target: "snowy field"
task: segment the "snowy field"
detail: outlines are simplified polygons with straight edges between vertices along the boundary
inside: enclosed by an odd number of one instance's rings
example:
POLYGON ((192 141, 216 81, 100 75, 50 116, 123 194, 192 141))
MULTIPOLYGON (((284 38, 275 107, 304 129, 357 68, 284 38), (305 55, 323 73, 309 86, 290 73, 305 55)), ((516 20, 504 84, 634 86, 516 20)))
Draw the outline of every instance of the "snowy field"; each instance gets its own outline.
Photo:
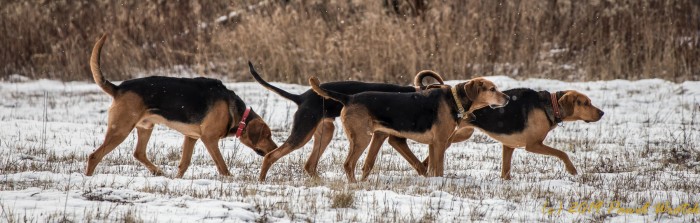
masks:
MULTIPOLYGON (((422 178, 388 145, 383 146, 378 162, 368 181, 355 184, 347 183, 342 166, 347 153, 347 141, 338 120, 334 139, 319 164, 320 179, 313 180, 302 171, 311 149, 311 143, 283 158, 271 168, 266 182, 257 182, 261 158, 233 138, 220 140, 221 149, 233 177, 219 177, 213 162, 200 142, 196 144, 192 165, 183 179, 175 179, 183 138, 179 133, 161 126, 157 127, 148 145, 148 157, 165 172, 167 176, 155 177, 132 157, 136 139, 135 131, 98 165, 94 177, 83 176, 87 155, 102 143, 106 127, 106 113, 112 100, 93 83, 40 80, 20 83, 0 83, 0 222, 112 222, 247 222, 467 222, 471 221, 508 222, 601 222, 688 222, 700 220, 700 92, 700 82, 673 83, 661 80, 626 81, 622 80, 574 83, 537 79, 518 81, 504 77, 488 77, 502 89, 525 87, 550 91, 576 89, 588 95, 607 115, 597 123, 569 122, 551 132, 545 143, 566 152, 578 169, 579 175, 571 177, 558 159, 516 150, 513 161, 512 180, 500 180, 501 145, 478 131, 469 141, 453 145, 447 152, 445 178, 422 178)), ((228 87, 236 92, 267 120, 273 130, 273 139, 281 144, 288 135, 296 105, 266 90, 256 83, 228 83, 228 87)), ((427 153, 427 145, 409 143, 412 149, 421 160, 427 153)), ((305 86, 275 83, 283 88, 298 93, 309 88, 305 86)), ((359 177, 363 157, 358 164, 359 177)))

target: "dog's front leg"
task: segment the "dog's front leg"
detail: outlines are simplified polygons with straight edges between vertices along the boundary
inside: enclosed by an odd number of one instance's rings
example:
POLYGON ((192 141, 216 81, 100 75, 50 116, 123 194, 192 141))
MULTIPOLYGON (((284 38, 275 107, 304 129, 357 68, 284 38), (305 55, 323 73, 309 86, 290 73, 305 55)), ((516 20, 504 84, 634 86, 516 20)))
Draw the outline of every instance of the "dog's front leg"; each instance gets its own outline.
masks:
POLYGON ((511 169, 511 162, 513 153, 515 150, 515 148, 509 147, 505 145, 503 145, 502 152, 502 173, 501 175, 502 179, 506 180, 510 180, 511 178, 511 173, 510 175, 511 169))
POLYGON ((197 140, 197 139, 186 136, 185 135, 182 150, 182 154, 178 168, 178 173, 176 177, 177 178, 182 178, 190 165, 193 152, 195 144, 197 140))
POLYGON ((536 143, 533 143, 526 146, 526 150, 530 152, 546 155, 554 156, 558 158, 563 162, 564 162, 566 168, 569 173, 573 175, 577 175, 577 171, 573 164, 566 153, 562 151, 545 145, 540 142, 536 143))

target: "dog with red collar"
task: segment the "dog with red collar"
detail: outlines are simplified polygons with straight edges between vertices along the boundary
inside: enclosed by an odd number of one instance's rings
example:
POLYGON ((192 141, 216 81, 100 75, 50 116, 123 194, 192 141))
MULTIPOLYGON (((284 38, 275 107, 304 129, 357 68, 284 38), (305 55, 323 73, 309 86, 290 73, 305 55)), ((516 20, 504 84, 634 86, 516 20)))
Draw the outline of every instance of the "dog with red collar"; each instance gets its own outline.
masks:
POLYGON ((219 174, 227 176, 231 175, 221 154, 218 144, 219 139, 234 135, 244 144, 262 156, 278 147, 271 138, 271 130, 261 117, 245 104, 241 98, 232 91, 227 89, 220 80, 205 78, 176 78, 156 76, 126 80, 117 86, 104 78, 100 65, 100 53, 106 38, 105 34, 94 46, 90 60, 91 71, 96 84, 114 99, 108 113, 108 127, 103 144, 88 156, 85 175, 91 176, 99 162, 126 138, 135 127, 138 137, 134 157, 156 175, 163 175, 163 172, 146 158, 146 147, 155 124, 162 124, 176 130, 184 135, 183 149, 177 175, 178 179, 183 176, 189 166, 196 141, 201 139, 215 163, 219 174))
MULTIPOLYGON (((450 138, 450 143, 454 143, 464 141, 470 138, 475 127, 503 144, 501 178, 510 180, 511 160, 515 148, 524 148, 529 152, 557 157, 564 163, 567 171, 573 175, 577 175, 577 170, 565 152, 548 146, 543 143, 549 132, 563 122, 581 120, 587 122, 595 122, 600 120, 605 113, 593 105, 589 97, 577 91, 572 90, 560 91, 553 93, 523 88, 502 91, 512 99, 506 106, 499 108, 491 108, 487 107, 475 110, 469 122, 463 122, 450 138)), ((377 151, 370 151, 366 159, 363 169, 363 180, 367 177, 373 166, 377 151)), ((427 166, 429 162, 427 158, 422 163, 427 166)), ((407 160, 412 163, 416 160, 407 160)))

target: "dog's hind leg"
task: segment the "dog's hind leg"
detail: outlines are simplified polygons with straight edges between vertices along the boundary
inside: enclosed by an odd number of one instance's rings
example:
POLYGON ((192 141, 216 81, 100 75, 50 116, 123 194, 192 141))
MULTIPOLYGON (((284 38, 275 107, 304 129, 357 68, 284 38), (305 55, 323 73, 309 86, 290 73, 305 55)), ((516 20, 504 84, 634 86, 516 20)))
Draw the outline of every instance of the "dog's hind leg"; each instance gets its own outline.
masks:
POLYGON ((515 148, 512 148, 505 145, 503 145, 502 154, 502 171, 501 178, 506 180, 510 180, 511 178, 511 173, 510 175, 511 168, 511 164, 513 152, 515 151, 515 148))
MULTIPOLYGON (((412 167, 416 170, 419 175, 424 176, 426 175, 426 170, 425 166, 411 151, 406 142, 405 138, 390 136, 388 140, 389 144, 406 160, 407 160, 412 167)), ((377 154, 381 145, 381 141, 378 145, 375 145, 376 134, 375 132, 375 136, 372 140, 372 143, 363 167, 363 174, 361 179, 364 181, 371 171, 373 169, 377 154)))
POLYGON ((364 162, 362 170, 363 170, 361 181, 366 181, 369 174, 373 168, 379 151, 381 146, 388 136, 387 134, 380 132, 375 132, 372 137, 371 142, 369 148, 368 154, 364 162))
POLYGON ((106 155, 115 149, 120 143, 124 141, 134 127, 138 119, 137 115, 133 115, 132 113, 118 110, 118 109, 110 110, 108 121, 108 127, 103 144, 88 156, 85 175, 92 176, 97 165, 104 157, 106 155))
POLYGON ((321 156, 322 156, 333 137, 335 126, 332 119, 328 118, 322 120, 316 129, 313 136, 314 140, 313 149, 304 167, 306 172, 311 176, 315 178, 318 177, 317 168, 318 163, 321 156))
POLYGON ((309 141, 313 135, 314 131, 321 121, 322 115, 320 112, 309 111, 300 109, 295 113, 294 122, 292 127, 291 134, 285 142, 281 146, 265 155, 262 162, 261 171, 259 177, 259 181, 263 181, 266 179, 266 175, 270 167, 279 159, 297 149, 301 147, 309 141))
POLYGON ((182 155, 178 168, 178 173, 176 177, 178 178, 182 178, 190 165, 193 152, 195 144, 197 140, 197 139, 186 136, 185 135, 182 150, 182 155))
POLYGON ((355 174, 354 174, 357 161, 369 144, 372 138, 369 134, 369 128, 349 129, 345 128, 347 136, 350 142, 350 147, 348 155, 344 164, 344 168, 349 182, 354 183, 356 182, 355 174), (352 131, 357 130, 359 131, 352 131))
MULTIPOLYGON (((265 155, 262 163, 261 170, 259 178, 259 181, 264 181, 267 173, 270 167, 278 160, 282 157, 301 147, 299 144, 294 145, 291 143, 286 142, 278 148, 265 155)), ((313 131, 307 133, 303 140, 304 144, 309 141, 313 135, 313 131)))
POLYGON ((137 127, 137 131, 138 137, 135 152, 134 150, 133 156, 140 162, 148 168, 151 173, 158 176, 162 176, 163 172, 151 162, 148 160, 146 152, 147 145, 151 135, 152 131, 152 126, 149 128, 137 127))

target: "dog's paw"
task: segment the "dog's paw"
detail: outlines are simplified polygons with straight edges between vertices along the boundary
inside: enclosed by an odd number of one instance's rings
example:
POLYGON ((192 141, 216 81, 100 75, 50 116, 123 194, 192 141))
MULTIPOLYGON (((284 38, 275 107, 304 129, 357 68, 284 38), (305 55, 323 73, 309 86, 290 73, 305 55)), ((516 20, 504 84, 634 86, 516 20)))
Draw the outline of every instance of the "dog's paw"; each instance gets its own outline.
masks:
POLYGON ((152 170, 151 173, 155 176, 163 176, 165 175, 163 171, 159 169, 155 169, 157 170, 152 170))
POLYGON ((508 172, 504 172, 501 174, 501 178, 504 180, 511 180, 511 175, 509 170, 508 172))

